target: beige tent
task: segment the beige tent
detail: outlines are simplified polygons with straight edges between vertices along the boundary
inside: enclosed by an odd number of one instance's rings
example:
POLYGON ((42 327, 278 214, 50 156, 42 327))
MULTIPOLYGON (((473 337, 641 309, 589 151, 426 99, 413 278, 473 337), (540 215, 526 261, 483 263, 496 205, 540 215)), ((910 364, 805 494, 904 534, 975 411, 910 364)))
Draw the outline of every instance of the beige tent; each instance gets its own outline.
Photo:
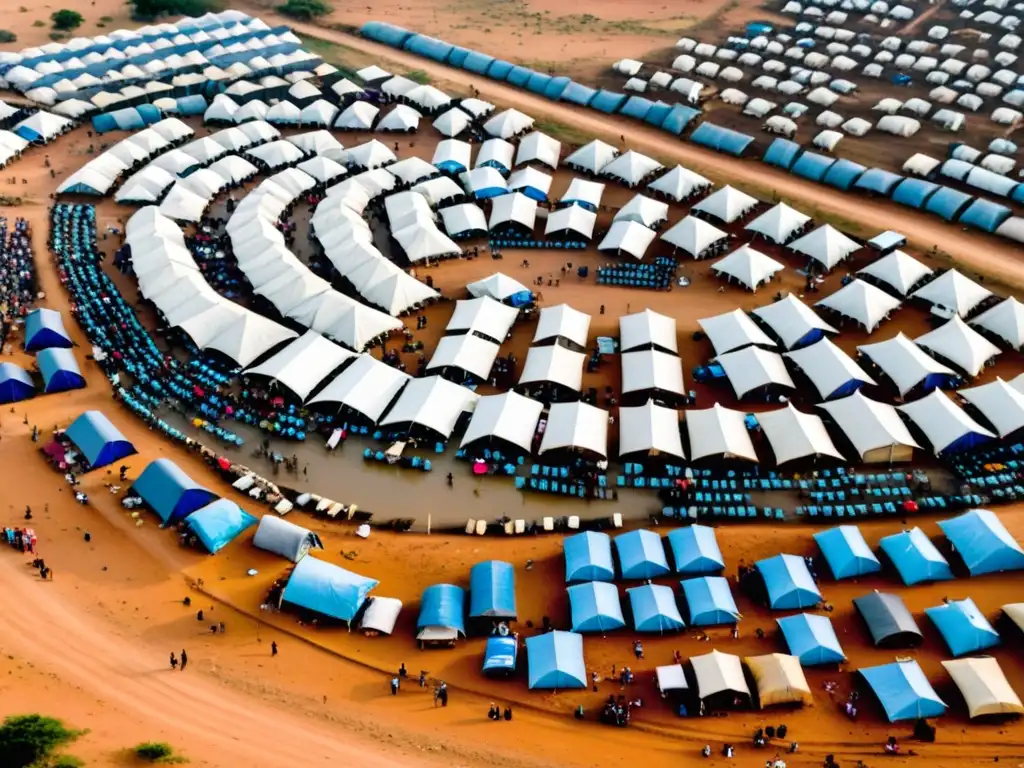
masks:
POLYGON ((762 709, 769 706, 784 704, 798 704, 811 705, 813 701, 811 691, 798 658, 790 655, 775 653, 766 655, 746 658, 745 661, 756 683, 760 705, 762 709))
POLYGON ((942 663, 964 697, 971 718, 991 715, 1024 714, 1024 706, 1008 682, 997 660, 990 656, 984 656, 944 661, 942 663))
POLYGON ((1001 606, 1004 614, 1024 633, 1024 603, 1012 603, 1001 606))

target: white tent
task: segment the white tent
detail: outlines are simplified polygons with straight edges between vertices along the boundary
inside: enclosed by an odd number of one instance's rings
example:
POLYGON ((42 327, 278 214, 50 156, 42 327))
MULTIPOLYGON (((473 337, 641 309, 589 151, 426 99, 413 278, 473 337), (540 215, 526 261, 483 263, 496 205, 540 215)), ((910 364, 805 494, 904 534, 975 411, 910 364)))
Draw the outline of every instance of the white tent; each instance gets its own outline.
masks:
MULTIPOLYGON (((242 367, 246 367, 280 343, 298 337, 295 332, 254 312, 239 307, 239 311, 236 318, 220 328, 205 344, 201 345, 204 350, 213 349, 222 353, 242 367)), ((197 323, 209 328, 217 325, 209 323, 209 313, 216 310, 209 310, 196 318, 197 323)))
POLYGON ((544 407, 542 403, 513 392, 480 397, 460 445, 461 449, 479 440, 500 439, 518 447, 529 454, 534 435, 544 407))
POLYGON ((838 393, 846 392, 851 384, 860 383, 875 385, 876 383, 854 360, 828 338, 824 338, 816 343, 800 349, 785 353, 784 357, 792 361, 805 374, 817 391, 821 400, 826 400, 838 393))
POLYGON ((990 291, 977 283, 964 276, 955 269, 951 269, 912 293, 910 298, 917 298, 939 306, 953 310, 961 317, 965 316, 991 295, 990 291))
POLYGON ((363 89, 351 81, 343 78, 331 84, 330 88, 332 92, 340 98, 344 98, 346 95, 364 93, 363 89))
POLYGON ((717 356, 722 354, 751 345, 759 345, 776 348, 775 342, 739 308, 735 310, 708 318, 699 319, 698 323, 712 345, 717 356))
POLYGON ((703 699, 725 692, 749 696, 750 692, 744 676, 741 659, 737 656, 714 650, 707 654, 690 658, 697 684, 698 698, 703 699))
POLYGON ((685 460, 685 455, 682 444, 678 411, 648 401, 645 405, 634 407, 619 407, 619 456, 635 454, 666 455, 685 460))
POLYGON ((163 169, 149 164, 129 178, 117 191, 114 196, 115 202, 134 202, 155 203, 169 186, 175 183, 176 177, 163 169))
POLYGON ((537 213, 537 202, 521 193, 515 192, 493 198, 489 226, 492 231, 506 224, 518 224, 531 233, 534 229, 537 213))
POLYGON ((409 132, 418 130, 421 114, 413 108, 403 104, 398 104, 390 112, 381 119, 377 125, 377 130, 384 131, 409 132))
POLYGON ((446 232, 452 237, 466 236, 477 233, 486 233, 488 230, 486 217, 482 210, 474 203, 466 203, 448 207, 440 210, 446 232))
POLYGON ((698 191, 710 188, 712 184, 709 180, 702 176, 681 166, 677 165, 675 167, 649 184, 648 189, 662 194, 678 202, 682 201, 698 191))
POLYGON ((765 387, 780 387, 792 390, 796 388, 781 356, 777 353, 767 351, 757 346, 748 346, 741 349, 728 352, 717 356, 716 361, 723 369, 738 399, 742 398, 755 391, 765 387))
POLYGON ((531 290, 517 280, 499 272, 477 281, 467 284, 466 289, 473 298, 488 297, 499 301, 503 301, 518 294, 531 294, 531 290))
POLYGON ((191 157, 199 163, 206 164, 226 154, 229 150, 209 136, 205 136, 188 143, 182 146, 180 150, 191 157))
POLYGON ((465 194, 465 190, 449 176, 439 176, 416 183, 410 190, 426 198, 431 207, 437 207, 446 200, 460 197, 465 194))
POLYGON ((494 116, 484 123, 483 128, 487 134, 504 139, 508 139, 529 129, 535 123, 534 119, 515 109, 510 108, 494 116))
POLYGON ((447 333, 479 334, 498 342, 503 342, 518 316, 518 310, 486 296, 479 298, 457 301, 455 310, 446 328, 447 333))
POLYGON ((997 378, 988 384, 959 390, 958 394, 977 409, 981 414, 996 430, 999 436, 1004 438, 1024 427, 1024 394, 1007 383, 1001 378, 997 378))
POLYGON ((818 406, 827 413, 850 442, 863 461, 870 463, 904 461, 910 460, 913 450, 921 448, 913 438, 896 409, 892 405, 871 400, 858 391, 839 400, 823 403, 818 406))
POLYGON ((270 169, 277 169, 301 161, 304 157, 303 152, 292 143, 285 140, 276 140, 271 142, 247 149, 245 154, 262 162, 270 169))
POLYGON ((416 221, 400 229, 392 231, 392 235, 402 248, 410 262, 414 263, 434 258, 461 253, 461 249, 457 244, 439 230, 433 222, 416 221))
POLYGON ((1013 349, 1020 350, 1024 344, 1024 305, 1012 295, 970 321, 971 325, 985 330, 1006 342, 1013 349))
POLYGON ((460 175, 465 190, 479 199, 497 196, 507 193, 507 183, 504 177, 497 168, 489 166, 475 168, 460 175))
POLYGON ((314 156, 298 164, 297 168, 315 179, 322 184, 330 181, 347 173, 347 169, 343 166, 327 157, 319 156, 314 156))
POLYGON ((470 169, 472 150, 471 145, 466 142, 455 139, 445 139, 437 144, 431 162, 439 168, 448 169, 458 172, 462 172, 470 169))
POLYGON ((451 103, 451 98, 441 90, 429 84, 423 84, 409 91, 405 95, 406 99, 426 110, 431 111, 437 110, 451 103))
POLYGON ((181 221, 194 222, 199 222, 203 214, 210 202, 209 198, 203 197, 183 186, 179 180, 170 189, 160 206, 160 212, 170 218, 181 221))
POLYGON ((857 272, 870 276, 894 289, 899 295, 904 296, 920 281, 934 272, 930 268, 900 250, 895 250, 857 272))
POLYGON ((820 417, 816 415, 800 412, 790 402, 786 407, 772 411, 762 412, 757 415, 758 421, 773 450, 777 466, 794 460, 824 456, 845 460, 843 456, 834 445, 820 417))
POLYGON ((27 117, 15 125, 11 130, 16 134, 21 135, 20 129, 25 129, 34 134, 41 136, 44 141, 48 141, 74 125, 72 121, 65 117, 41 110, 27 117))
POLYGON ((677 248, 681 249, 695 258, 701 258, 706 250, 715 244, 728 238, 728 234, 700 218, 689 215, 677 223, 662 235, 661 239, 677 248))
POLYGON ((646 349, 621 354, 622 376, 621 392, 625 394, 657 390, 658 392, 679 395, 685 395, 682 366, 679 356, 651 349, 646 349))
POLYGON ((552 450, 567 449, 590 453, 602 459, 607 459, 607 436, 609 423, 607 412, 583 402, 555 403, 550 407, 548 420, 538 453, 542 455, 552 450))
POLYGON ((744 245, 713 264, 712 269, 720 275, 725 275, 734 279, 752 291, 756 291, 763 284, 769 282, 774 274, 784 268, 783 264, 752 248, 748 245, 744 245))
POLYGON ((448 381, 438 376, 431 376, 424 378, 415 378, 410 380, 391 409, 384 418, 379 421, 380 426, 416 425, 425 427, 447 439, 451 434, 460 415, 478 400, 479 396, 466 388, 448 381))
POLYGON ((532 162, 537 162, 548 166, 553 169, 557 169, 561 152, 561 142, 541 132, 535 131, 526 135, 520 140, 515 159, 516 166, 532 162))
POLYGON ((971 718, 987 716, 1005 716, 1024 712, 1024 706, 1007 679, 996 658, 991 656, 983 656, 960 659, 946 660, 941 662, 963 696, 971 718))
POLYGON ((654 172, 663 168, 660 162, 633 150, 628 150, 604 166, 601 170, 602 175, 618 179, 628 186, 634 187, 654 172))
POLYGON ((994 434, 977 423, 963 410, 955 405, 948 395, 940 390, 933 390, 930 394, 918 400, 896 407, 915 424, 929 442, 936 457, 961 441, 969 440, 968 445, 979 438, 995 438, 994 434))
POLYGON ((732 223, 744 216, 759 203, 756 199, 730 186, 725 186, 693 206, 692 210, 708 214, 725 223, 732 223))
POLYGON ((385 410, 411 379, 409 375, 366 354, 361 354, 339 375, 332 380, 323 390, 309 401, 309 405, 318 405, 336 404, 340 407, 344 406, 361 415, 376 424, 385 410))
POLYGON ((299 123, 301 118, 301 110, 294 103, 287 101, 280 101, 269 108, 264 118, 267 122, 280 125, 295 125, 299 123))
POLYGON ((684 412, 690 447, 690 459, 694 461, 711 456, 745 459, 756 463, 758 459, 746 425, 746 414, 740 411, 729 409, 717 403, 710 408, 699 410, 689 410, 684 412))
POLYGON ((474 117, 479 119, 493 112, 495 108, 494 104, 477 98, 462 98, 459 103, 459 107, 474 117))
POLYGON ((768 326, 780 340, 785 349, 792 349, 816 330, 822 333, 839 333, 836 329, 824 321, 811 309, 792 294, 788 294, 783 299, 752 310, 752 314, 768 326))
POLYGON ((792 250, 805 255, 817 261, 830 271, 839 263, 861 247, 858 243, 835 229, 831 225, 826 224, 799 238, 788 246, 792 250))
POLYGON ((530 165, 514 172, 508 177, 507 189, 512 192, 532 189, 542 194, 546 200, 553 182, 553 177, 538 170, 530 165))
POLYGON ((640 312, 622 316, 619 320, 620 349, 623 353, 642 348, 653 347, 659 348, 678 354, 676 322, 675 318, 656 313, 648 308, 640 312))
POLYGON ((412 185, 438 174, 438 169, 426 160, 416 156, 412 156, 397 161, 387 167, 387 171, 406 184, 412 185))
POLYGON ((790 207, 784 203, 779 203, 744 226, 746 230, 760 235, 777 244, 784 244, 810 221, 810 217, 790 207))
POLYGON ((922 383, 930 376, 954 377, 956 373, 926 354, 901 332, 888 340, 871 344, 858 346, 858 351, 870 359, 895 385, 901 396, 905 396, 912 389, 922 383))
POLYGON ((259 375, 270 379, 287 388, 301 400, 305 400, 313 389, 346 361, 356 356, 355 354, 329 341, 318 333, 310 330, 301 337, 261 364, 246 370, 245 375, 259 375))
POLYGON ((560 203, 578 203, 597 209, 600 205, 604 191, 605 185, 601 183, 574 177, 565 193, 560 198, 560 203))
POLYGON ((401 97, 414 90, 419 87, 419 84, 409 78, 400 75, 391 77, 380 85, 380 90, 389 95, 395 97, 401 97))
POLYGON ((558 344, 529 348, 522 373, 519 380, 520 385, 536 384, 549 382, 558 384, 576 392, 580 391, 584 366, 586 358, 584 353, 571 350, 558 344))
POLYGON ((391 149, 376 139, 372 139, 368 142, 349 148, 346 155, 350 165, 368 169, 373 169, 388 165, 397 159, 391 149))
POLYGON ((454 368, 485 381, 489 378, 491 369, 499 351, 499 345, 491 341, 472 334, 445 336, 440 339, 426 367, 427 373, 454 368))
POLYGON ((588 240, 592 237, 597 218, 595 213, 580 206, 572 205, 555 211, 547 217, 545 227, 545 235, 550 235, 563 232, 567 236, 575 235, 588 240))
POLYGON ((461 109, 455 108, 451 108, 442 114, 433 121, 433 126, 443 135, 449 138, 454 138, 460 134, 472 124, 472 118, 461 109))
POLYGON ((562 304, 541 309, 533 340, 534 344, 556 339, 563 338, 582 348, 586 349, 591 319, 590 316, 573 308, 566 304, 562 304))
POLYGON ((598 246, 598 251, 614 251, 620 253, 624 252, 639 260, 643 258, 647 249, 656 236, 656 232, 640 223, 633 221, 618 220, 612 223, 607 233, 598 246))
POLYGON ((237 184, 249 179, 258 174, 259 170, 251 163, 238 155, 226 155, 208 166, 208 170, 221 176, 229 183, 237 184))
POLYGON ((961 320, 959 316, 955 316, 939 327, 915 339, 917 345, 951 363, 971 377, 977 376, 989 361, 1001 353, 998 348, 961 320))
POLYGON ((870 334, 894 311, 899 308, 902 302, 884 291, 860 279, 855 279, 832 294, 819 301, 814 305, 827 308, 862 325, 870 334))
POLYGON ((618 155, 618 149, 602 141, 595 139, 569 155, 564 162, 568 166, 594 174, 597 174, 618 155))
POLYGON ((478 168, 489 165, 502 172, 507 173, 513 166, 513 158, 515 151, 515 146, 504 139, 492 138, 482 142, 473 167, 478 168))
POLYGON ((634 221, 648 227, 654 227, 668 219, 668 204, 642 195, 637 194, 613 216, 613 221, 634 221))

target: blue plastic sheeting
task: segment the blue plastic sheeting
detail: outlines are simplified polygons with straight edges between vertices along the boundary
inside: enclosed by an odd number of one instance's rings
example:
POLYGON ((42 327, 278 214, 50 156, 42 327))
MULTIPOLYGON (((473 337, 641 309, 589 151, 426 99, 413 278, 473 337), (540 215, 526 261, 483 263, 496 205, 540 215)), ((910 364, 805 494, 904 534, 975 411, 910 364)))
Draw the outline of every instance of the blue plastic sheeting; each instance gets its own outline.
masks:
POLYGON ((489 55, 474 51, 470 51, 463 63, 463 69, 481 74, 485 74, 495 59, 489 55))
POLYGON ((953 601, 925 609, 925 613, 935 625, 954 657, 982 651, 1000 644, 1000 636, 984 616, 970 597, 965 599, 953 601))
POLYGON ((940 185, 926 180, 913 178, 906 178, 895 188, 891 196, 893 201, 916 209, 921 209, 931 194, 940 189, 940 185))
POLYGON ((764 581, 770 608, 777 610, 806 608, 818 604, 822 597, 804 559, 794 555, 781 554, 774 557, 759 561, 755 564, 764 581))
POLYGON ((926 211, 937 214, 947 221, 954 221, 961 210, 972 200, 971 196, 960 191, 948 187, 942 186, 929 198, 925 207, 926 211))
POLYGON ((515 671, 517 662, 518 650, 518 641, 515 636, 489 636, 486 644, 482 671, 486 673, 502 672, 511 673, 515 671))
POLYGON ((672 588, 664 585, 649 584, 627 590, 630 601, 635 630, 639 632, 657 632, 661 633, 681 630, 686 628, 679 611, 672 588))
POLYGON ((993 233, 1002 223, 1012 215, 1012 211, 1007 207, 985 199, 977 198, 958 219, 959 223, 975 227, 989 233, 993 233))
POLYGON ((581 581, 613 581, 615 576, 610 537, 606 533, 588 531, 571 536, 564 540, 563 547, 566 564, 566 583, 581 581))
POLYGON ((844 190, 849 190, 861 175, 866 171, 866 167, 852 161, 840 158, 833 163, 825 174, 822 180, 825 184, 844 190))
POLYGON ((662 539, 657 533, 647 530, 634 530, 620 535, 615 538, 616 551, 618 555, 622 579, 650 579, 670 573, 662 539))
POLYGON ((325 616, 350 623, 359 612, 371 591, 380 582, 351 572, 339 566, 307 555, 295 567, 282 595, 283 602, 318 613, 325 616))
POLYGON ((131 107, 97 115, 92 118, 93 129, 100 134, 115 130, 137 130, 142 128, 146 123, 136 107, 131 107))
POLYGON ((360 34, 365 37, 385 44, 397 48, 402 48, 405 43, 413 34, 407 30, 385 22, 370 21, 364 24, 360 29, 360 34))
POLYGON ((706 147, 729 154, 740 156, 754 139, 754 137, 708 122, 704 122, 696 128, 690 138, 693 142, 706 147))
POLYGON ((136 108, 145 125, 151 125, 163 119, 163 115, 160 109, 151 104, 139 104, 136 108))
POLYGON ((67 349, 59 348, 49 348, 40 351, 37 355, 37 363, 44 380, 44 392, 49 393, 60 392, 85 387, 86 383, 72 351, 67 349))
POLYGON ((1011 198, 1015 202, 1024 204, 1024 184, 1019 184, 1012 193, 1011 198))
POLYGON ((791 166, 801 150, 801 146, 795 142, 782 138, 776 138, 768 148, 763 157, 763 161, 768 164, 788 170, 791 166))
POLYGON ((471 52, 470 50, 457 46, 453 46, 448 58, 448 63, 453 66, 460 68, 464 68, 464 64, 465 60, 471 52))
POLYGON ((29 142, 45 142, 46 140, 44 136, 28 126, 22 125, 13 129, 13 132, 22 138, 29 142))
POLYGON ((210 553, 214 554, 231 542, 245 530, 257 524, 258 519, 241 509, 235 502, 221 498, 190 514, 186 519, 187 526, 199 539, 210 553))
POLYGON ((796 656, 803 666, 810 666, 842 663, 846 658, 831 622, 827 616, 808 614, 798 614, 778 619, 777 623, 785 639, 791 655, 796 656))
POLYGON ((35 385, 29 373, 15 363, 5 362, 0 364, 0 403, 4 404, 22 401, 31 397, 35 394, 35 385))
POLYGON ((844 525, 816 533, 814 537, 835 578, 842 579, 862 576, 880 571, 882 566, 865 540, 859 528, 853 525, 844 525))
POLYGON ((494 186, 496 187, 487 187, 474 191, 474 199, 479 200, 489 199, 510 193, 507 188, 494 186))
POLYGON ((620 108, 619 113, 624 116, 634 118, 640 120, 645 120, 648 114, 654 106, 654 102, 649 99, 639 96, 634 96, 629 97, 625 104, 620 108))
POLYGON ((569 103, 576 104, 582 106, 587 106, 596 95, 598 90, 576 82, 570 82, 561 94, 560 99, 569 103))
POLYGON ((739 620, 739 613, 727 580, 719 575, 682 580, 681 586, 688 610, 688 625, 693 626, 711 626, 725 624, 736 624, 739 620))
POLYGON ((693 575, 720 573, 724 568, 724 559, 717 542, 714 528, 697 524, 682 528, 673 529, 666 537, 672 552, 676 573, 693 575))
POLYGON ((431 59, 440 62, 445 62, 453 47, 450 43, 445 42, 429 36, 416 34, 405 41, 403 48, 408 51, 431 59))
POLYGON ((570 601, 572 628, 574 632, 599 632, 603 633, 625 627, 625 622, 620 603, 618 589, 614 584, 606 582, 588 582, 568 587, 570 601))
POLYGON ((531 69, 521 66, 515 66, 506 77, 506 82, 517 87, 524 87, 533 73, 531 69))
POLYGON ((672 111, 672 106, 659 100, 653 103, 651 108, 644 117, 644 121, 655 126, 660 127, 665 119, 672 111))
POLYGON ((416 627, 418 631, 428 627, 440 627, 456 631, 460 635, 465 636, 464 614, 465 610, 465 593, 463 589, 457 586, 449 584, 436 584, 427 587, 423 592, 420 611, 416 627))
POLYGON ((72 348, 72 342, 65 329, 60 312, 45 308, 38 308, 27 315, 25 322, 25 350, 32 352, 51 347, 72 348))
POLYGON ((583 637, 576 633, 557 630, 527 638, 525 642, 528 658, 528 689, 581 689, 587 687, 587 676, 583 650, 583 637))
POLYGON ((935 546, 919 527, 884 537, 879 542, 880 548, 893 563, 905 584, 909 586, 928 581, 948 580, 953 578, 949 564, 935 546))
POLYGON ((675 135, 681 135, 687 128, 691 122, 702 114, 701 110, 691 107, 677 104, 672 107, 670 112, 659 126, 664 130, 675 135))
POLYGON ((544 96, 552 100, 557 100, 561 98, 563 93, 573 81, 569 78, 564 76, 559 76, 555 77, 551 77, 545 86, 543 92, 544 96))
POLYGON ((939 526, 954 547, 957 554, 961 557, 972 576, 1014 570, 1024 569, 1024 551, 995 514, 989 510, 975 509, 951 519, 939 521, 939 526))
POLYGON ((514 568, 509 562, 495 560, 475 564, 470 570, 470 618, 486 617, 514 619, 517 615, 516 606, 514 568))
POLYGON ((510 72, 514 69, 515 65, 510 62, 502 60, 494 60, 488 69, 486 75, 491 78, 496 80, 503 81, 507 78, 510 72))
POLYGON ((544 73, 537 72, 533 72, 526 84, 527 89, 534 93, 545 94, 546 89, 553 77, 544 73))
POLYGON ((796 175, 817 182, 821 182, 829 169, 836 162, 835 158, 812 152, 804 152, 791 167, 790 171, 796 175))
POLYGON ((881 195, 888 196, 894 187, 902 181, 904 177, 898 174, 879 168, 870 168, 862 173, 854 184, 855 188, 881 195))
POLYGON ((102 412, 91 410, 83 413, 73 421, 64 434, 79 450, 84 456, 92 469, 106 466, 137 452, 135 448, 127 439, 109 420, 102 412))
POLYGON ((217 499, 217 495, 197 483, 170 459, 160 458, 150 463, 143 471, 133 485, 133 489, 157 515, 163 523, 180 520, 217 499))
POLYGON ((204 114, 207 108, 207 101, 202 95, 196 94, 179 97, 176 101, 176 111, 179 115, 186 116, 194 116, 204 114))
POLYGON ((940 716, 945 713, 947 706, 934 690, 916 661, 903 661, 859 670, 881 704, 889 721, 913 720, 940 716))

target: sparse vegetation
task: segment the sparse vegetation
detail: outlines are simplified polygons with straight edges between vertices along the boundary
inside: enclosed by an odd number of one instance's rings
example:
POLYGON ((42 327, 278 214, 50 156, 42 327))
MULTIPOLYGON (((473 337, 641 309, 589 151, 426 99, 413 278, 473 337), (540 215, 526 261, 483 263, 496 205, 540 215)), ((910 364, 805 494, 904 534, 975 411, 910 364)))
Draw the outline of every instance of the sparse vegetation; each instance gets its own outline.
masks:
POLYGON ((286 2, 277 6, 277 10, 283 14, 299 20, 308 21, 328 15, 334 10, 333 6, 323 0, 286 0, 286 2))
POLYGON ((42 27, 46 26, 45 22, 41 20, 37 20, 33 22, 32 26, 35 27, 42 27))
POLYGON ((60 720, 36 714, 29 714, 7 717, 0 726, 0 753, 3 757, 4 768, 69 768, 80 763, 68 763, 69 756, 58 756, 54 754, 59 748, 71 743, 85 732, 68 729, 60 720))
POLYGON ((101 16, 99 20, 100 22, 107 23, 114 21, 114 18, 110 16, 101 16))
POLYGON ((151 21, 164 16, 190 16, 197 17, 217 8, 216 3, 212 0, 127 0, 132 8, 132 17, 138 20, 151 21))
POLYGON ((430 76, 425 72, 421 70, 414 70, 404 74, 408 79, 420 84, 429 84, 431 80, 430 76))
POLYGON ((85 764, 82 760, 72 755, 59 755, 50 763, 50 768, 82 768, 85 764))
POLYGON ((68 31, 73 30, 80 26, 83 22, 84 18, 79 12, 69 9, 61 9, 51 14, 51 21, 55 30, 68 31))
POLYGON ((143 761, 156 764, 171 764, 187 762, 184 758, 176 754, 174 750, 169 744, 161 742, 144 742, 134 747, 132 751, 136 758, 143 761))
POLYGON ((12 43, 17 41, 17 35, 9 30, 0 30, 0 43, 12 43))
POLYGON ((50 33, 49 37, 52 41, 59 42, 68 39, 69 34, 65 32, 55 30, 50 33))

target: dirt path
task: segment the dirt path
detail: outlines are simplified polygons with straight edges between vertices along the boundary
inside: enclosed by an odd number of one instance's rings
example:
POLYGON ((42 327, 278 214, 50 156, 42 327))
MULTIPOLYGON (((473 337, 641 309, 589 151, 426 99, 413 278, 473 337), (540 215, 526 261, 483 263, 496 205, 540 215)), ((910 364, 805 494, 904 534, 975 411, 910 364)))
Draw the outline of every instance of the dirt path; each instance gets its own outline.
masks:
POLYGON ((908 23, 898 35, 902 37, 907 37, 914 33, 922 24, 936 14, 945 4, 943 0, 933 0, 932 5, 922 14, 908 23))
POLYGON ((1019 259, 1020 245, 943 222, 934 216, 919 214, 886 201, 875 201, 803 180, 754 160, 744 160, 722 155, 670 138, 663 133, 633 121, 603 116, 591 111, 554 102, 474 74, 452 68, 348 34, 294 21, 262 10, 252 10, 271 24, 290 24, 297 33, 345 46, 376 57, 383 63, 394 62, 411 70, 424 71, 437 81, 447 81, 463 88, 475 87, 484 99, 519 108, 535 117, 552 119, 617 145, 621 135, 628 135, 630 147, 653 155, 668 163, 680 163, 723 182, 755 185, 763 195, 770 191, 782 197, 801 203, 808 214, 825 213, 878 230, 895 229, 906 235, 913 244, 926 251, 936 245, 962 266, 995 279, 1011 287, 1024 289, 1024 263, 1019 259))

